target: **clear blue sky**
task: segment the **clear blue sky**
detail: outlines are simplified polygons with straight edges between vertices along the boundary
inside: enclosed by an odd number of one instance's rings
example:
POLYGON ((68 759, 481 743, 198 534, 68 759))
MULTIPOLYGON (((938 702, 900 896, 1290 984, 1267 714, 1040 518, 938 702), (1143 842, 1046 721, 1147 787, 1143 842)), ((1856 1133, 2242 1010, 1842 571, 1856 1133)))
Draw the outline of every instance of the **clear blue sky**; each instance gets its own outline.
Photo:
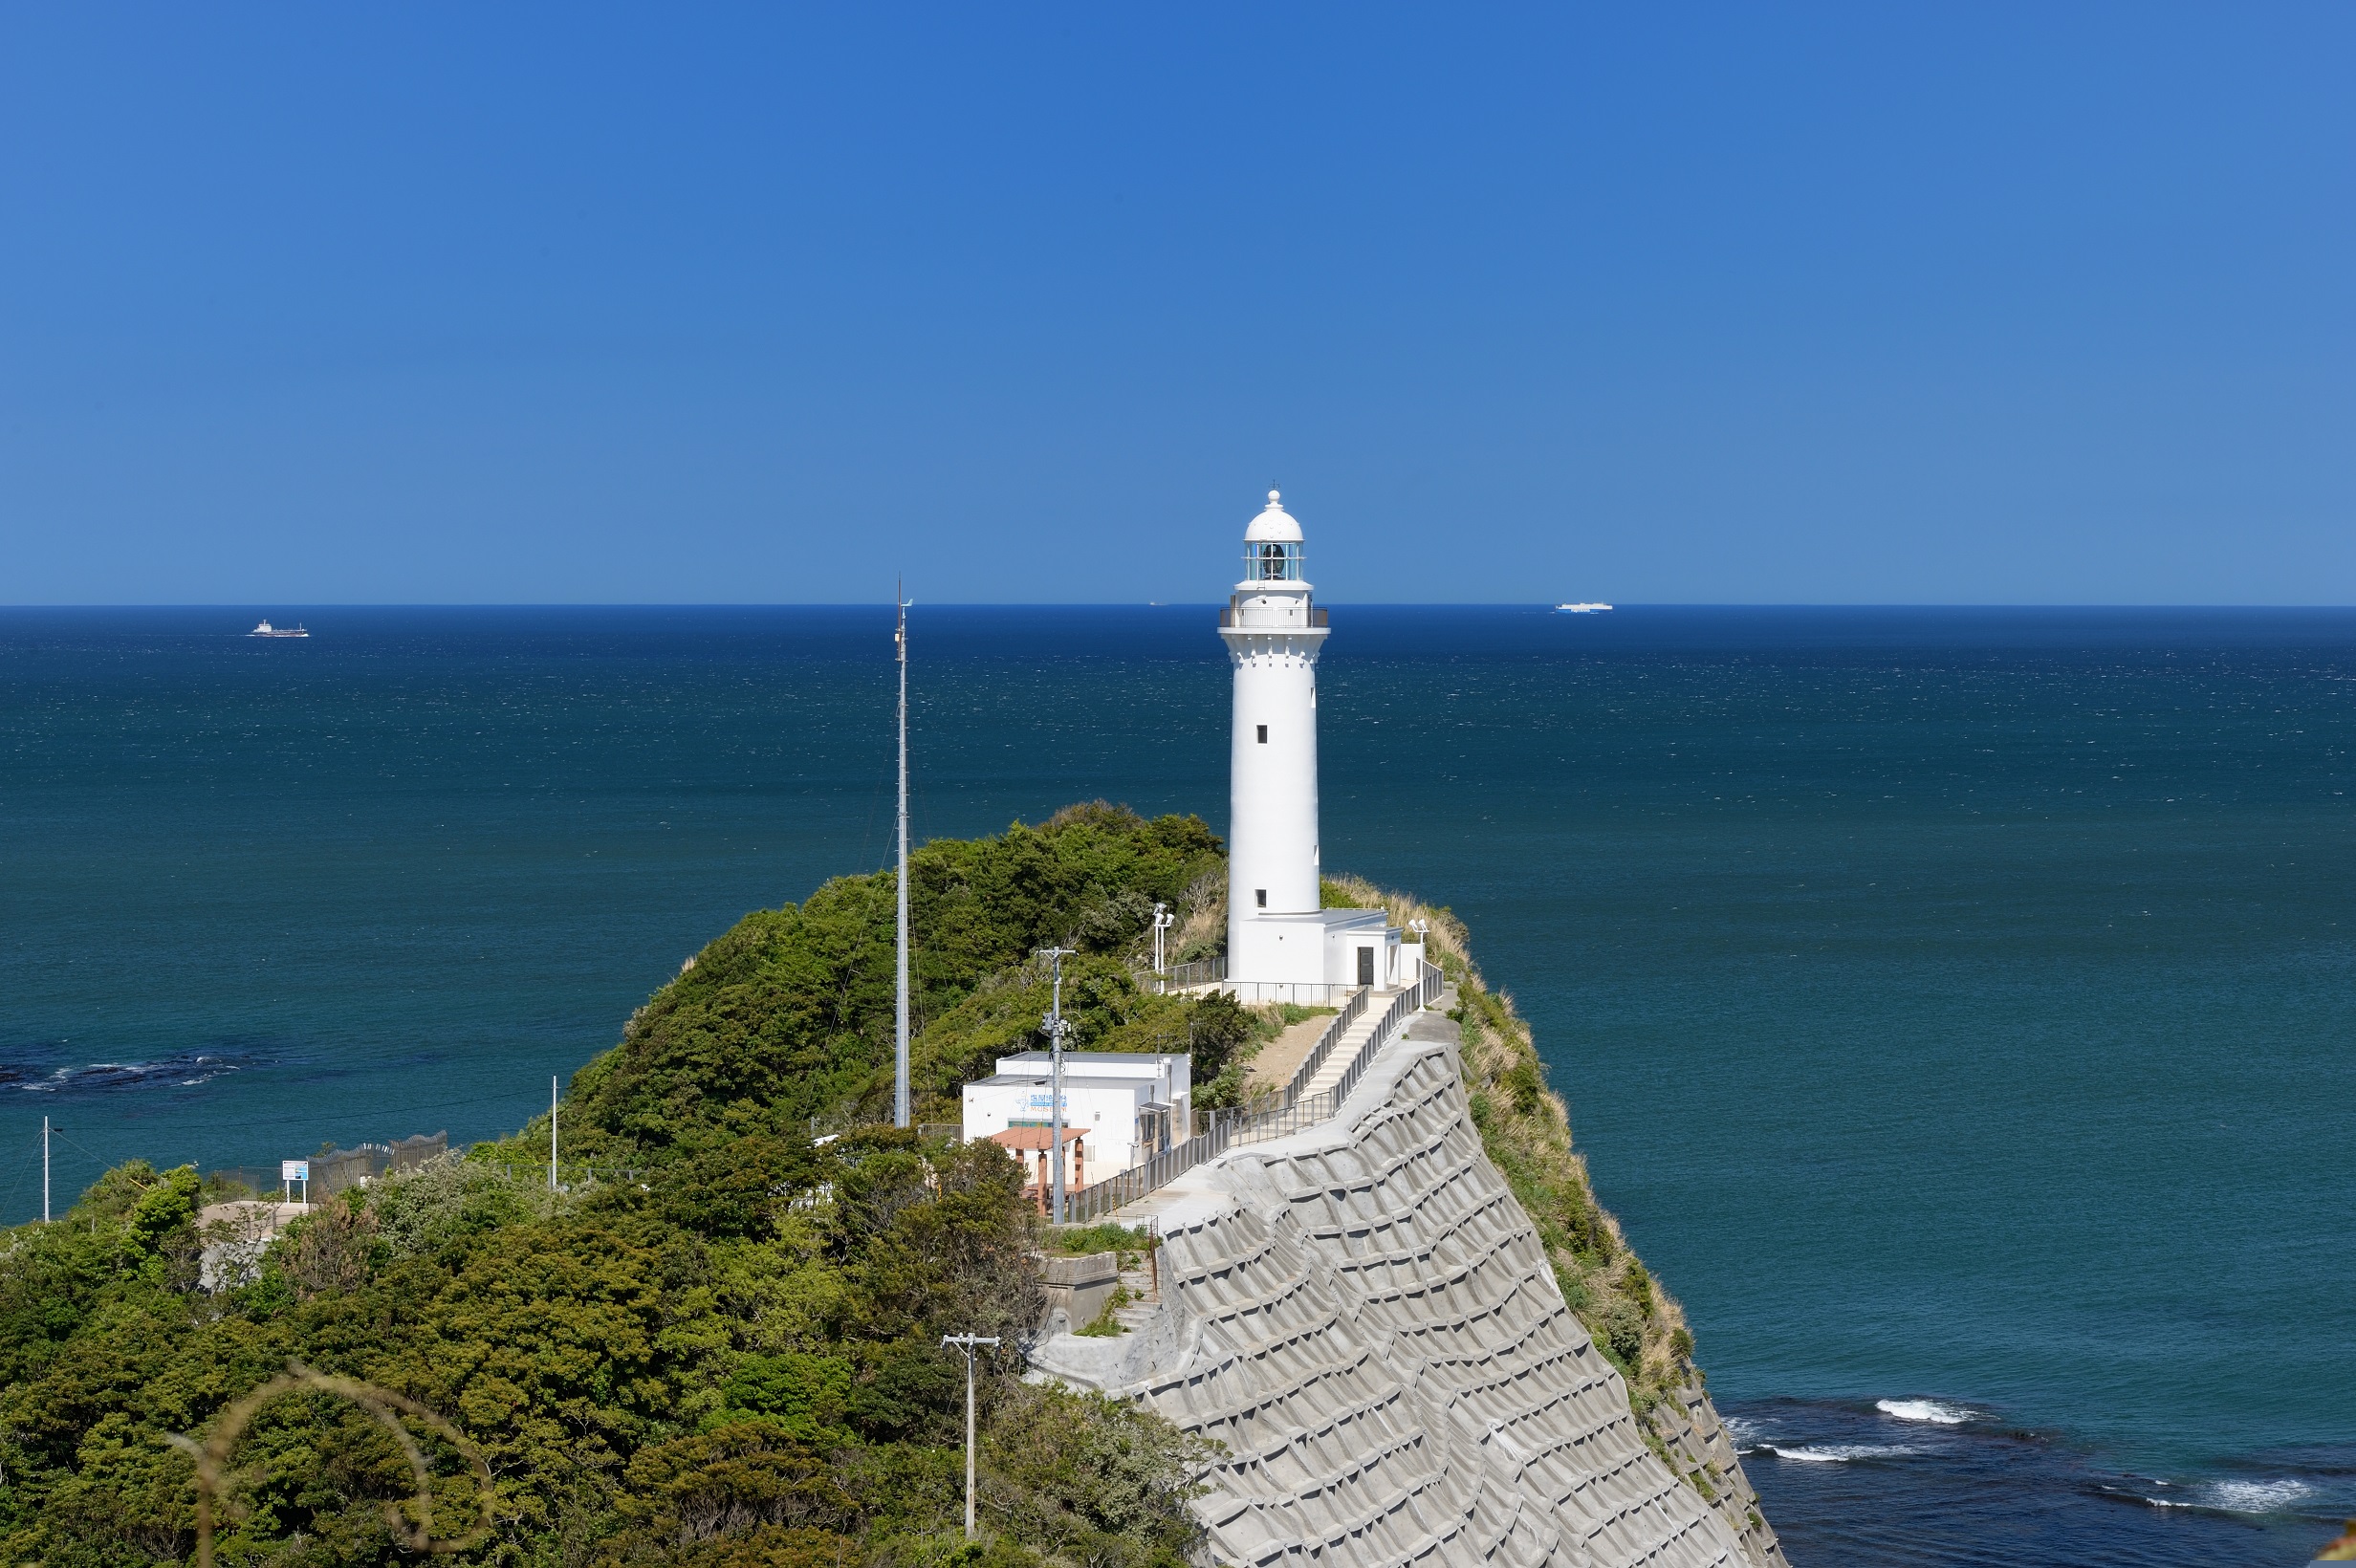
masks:
POLYGON ((2356 6, 2164 5, 976 7, 60 6, 0 8, 0 602, 762 601, 887 599, 895 571, 928 600, 1212 599, 1261 491, 1280 485, 1307 528, 1320 590, 1338 599, 2356 603, 2356 6))

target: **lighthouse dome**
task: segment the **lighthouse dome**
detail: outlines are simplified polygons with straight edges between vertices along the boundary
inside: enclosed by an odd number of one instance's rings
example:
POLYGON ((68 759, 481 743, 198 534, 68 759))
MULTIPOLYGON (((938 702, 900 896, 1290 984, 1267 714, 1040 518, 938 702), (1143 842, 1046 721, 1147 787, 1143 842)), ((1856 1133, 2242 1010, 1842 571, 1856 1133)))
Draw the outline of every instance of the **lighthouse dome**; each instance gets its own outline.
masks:
POLYGON ((1280 491, 1271 490, 1265 510, 1253 518, 1247 529, 1246 543, 1299 543, 1304 538, 1299 525, 1280 505, 1280 491))

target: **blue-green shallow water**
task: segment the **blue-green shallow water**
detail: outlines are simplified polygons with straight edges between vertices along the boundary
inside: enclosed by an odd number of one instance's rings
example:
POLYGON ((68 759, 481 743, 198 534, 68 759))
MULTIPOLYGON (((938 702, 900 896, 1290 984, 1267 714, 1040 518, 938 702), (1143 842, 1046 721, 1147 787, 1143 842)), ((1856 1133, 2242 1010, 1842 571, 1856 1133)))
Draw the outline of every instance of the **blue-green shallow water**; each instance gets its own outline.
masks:
MULTIPOLYGON (((1753 1471, 1802 1568, 1846 1562, 2299 1561, 2327 1533, 2305 1521, 2356 1506, 2356 991, 2351 980, 2356 613, 1623 609, 1611 616, 1342 607, 1321 682, 1327 860, 1453 904, 1535 1024, 1603 1195, 1692 1317, 1713 1389, 1756 1433, 1753 1471), (1875 1401, 1932 1397, 1980 1413, 1958 1426, 1893 1420, 1875 1401)), ((516 1126, 682 958, 739 913, 888 854, 889 635, 881 610, 318 610, 302 643, 244 640, 259 611, 0 611, 0 1202, 12 1219, 36 1211, 38 1118, 57 1117, 60 1188, 126 1155, 252 1165, 337 1142, 446 1127, 461 1141, 516 1126)), ((1224 817, 1226 671, 1205 609, 918 609, 916 693, 919 832, 968 835, 1089 795, 1224 817)))

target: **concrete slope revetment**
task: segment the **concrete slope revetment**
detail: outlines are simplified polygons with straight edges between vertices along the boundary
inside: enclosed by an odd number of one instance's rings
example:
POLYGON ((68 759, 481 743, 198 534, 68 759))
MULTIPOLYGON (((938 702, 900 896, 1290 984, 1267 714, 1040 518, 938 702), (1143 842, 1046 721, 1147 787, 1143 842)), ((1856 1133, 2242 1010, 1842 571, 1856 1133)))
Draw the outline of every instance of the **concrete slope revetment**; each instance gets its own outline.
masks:
POLYGON ((1231 1150, 1119 1214, 1126 1222, 1152 1216, 1163 1233, 1158 1303, 1123 1314, 1133 1332, 1112 1339, 1055 1334, 1033 1349, 1035 1373, 1146 1403, 1181 1427, 1223 1444, 1197 1505, 1213 1562, 1254 1565, 1515 1565, 1781 1568, 1783 1557, 1756 1514, 1731 1448, 1702 1401, 1708 1434, 1676 1443, 1724 1450, 1712 1470, 1740 1487, 1739 1514, 1708 1502, 1657 1456, 1630 1409, 1624 1382, 1566 1306, 1534 1227, 1485 1153, 1468 1109, 1452 1029, 1409 1028, 1381 1046, 1362 1082, 1333 1119, 1289 1138, 1231 1150))

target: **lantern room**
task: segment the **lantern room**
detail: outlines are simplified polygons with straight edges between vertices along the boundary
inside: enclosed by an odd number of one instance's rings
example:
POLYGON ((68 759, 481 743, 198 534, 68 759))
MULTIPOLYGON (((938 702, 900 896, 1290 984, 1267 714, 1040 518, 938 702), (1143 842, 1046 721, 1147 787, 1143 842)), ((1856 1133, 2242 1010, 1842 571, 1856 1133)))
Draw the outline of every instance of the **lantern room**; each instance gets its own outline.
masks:
POLYGON ((1264 511, 1253 518, 1247 529, 1242 587, 1264 582, 1297 583, 1303 579, 1302 534, 1298 524, 1281 506, 1279 490, 1270 490, 1264 511))

